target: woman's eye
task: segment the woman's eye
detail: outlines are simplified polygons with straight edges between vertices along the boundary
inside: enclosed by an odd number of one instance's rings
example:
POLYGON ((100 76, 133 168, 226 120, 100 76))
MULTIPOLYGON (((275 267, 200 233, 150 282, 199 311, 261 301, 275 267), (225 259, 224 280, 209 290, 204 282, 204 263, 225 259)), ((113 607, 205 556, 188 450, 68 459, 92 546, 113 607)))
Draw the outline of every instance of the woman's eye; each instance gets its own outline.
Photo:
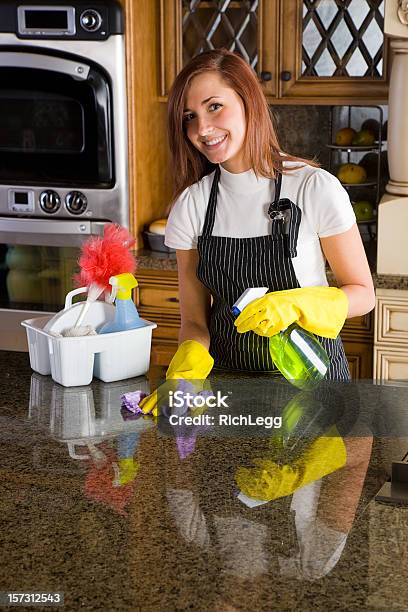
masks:
POLYGON ((209 109, 212 110, 217 110, 222 107, 222 104, 218 103, 212 103, 211 105, 210 103, 209 109))
MULTIPOLYGON (((192 121, 195 117, 194 113, 187 113, 183 115, 183 123, 188 123, 192 121)), ((218 103, 212 103, 208 106, 208 110, 211 112, 217 111, 218 109, 222 107, 222 104, 218 103)))

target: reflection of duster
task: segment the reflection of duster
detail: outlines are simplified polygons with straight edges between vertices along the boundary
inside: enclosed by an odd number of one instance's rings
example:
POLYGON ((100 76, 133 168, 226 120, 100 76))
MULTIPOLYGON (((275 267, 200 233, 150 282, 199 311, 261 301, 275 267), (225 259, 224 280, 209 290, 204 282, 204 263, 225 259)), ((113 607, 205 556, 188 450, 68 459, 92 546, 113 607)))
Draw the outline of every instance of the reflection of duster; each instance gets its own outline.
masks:
POLYGON ((126 507, 133 496, 135 488, 135 479, 140 464, 132 460, 132 473, 130 478, 125 478, 123 484, 117 483, 117 475, 115 472, 115 465, 121 467, 121 461, 112 450, 103 444, 103 452, 106 458, 103 465, 95 465, 95 463, 90 463, 89 470, 86 477, 84 485, 84 492, 89 499, 99 502, 111 508, 123 516, 127 516, 126 507))

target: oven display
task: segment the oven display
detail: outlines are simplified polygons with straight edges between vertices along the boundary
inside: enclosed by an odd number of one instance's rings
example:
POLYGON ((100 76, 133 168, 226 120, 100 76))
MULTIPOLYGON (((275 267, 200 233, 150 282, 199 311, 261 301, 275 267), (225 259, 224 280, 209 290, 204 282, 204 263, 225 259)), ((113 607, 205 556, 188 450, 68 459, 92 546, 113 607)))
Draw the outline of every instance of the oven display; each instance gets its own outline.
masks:
POLYGON ((38 96, 22 95, 17 93, 13 96, 0 95, 0 151, 26 153, 68 153, 77 154, 82 152, 84 148, 84 129, 83 110, 80 104, 75 100, 63 97, 53 97, 38 93, 38 96))
POLYGON ((61 30, 68 28, 68 17, 66 11, 44 10, 25 10, 25 24, 26 28, 32 30, 56 29, 61 30))
POLYGON ((75 25, 75 7, 20 6, 17 8, 18 24, 18 30, 21 35, 44 35, 49 34, 59 36, 74 35, 76 30, 75 25))
POLYGON ((15 192, 15 204, 20 204, 24 205, 28 204, 28 193, 26 192, 15 192))

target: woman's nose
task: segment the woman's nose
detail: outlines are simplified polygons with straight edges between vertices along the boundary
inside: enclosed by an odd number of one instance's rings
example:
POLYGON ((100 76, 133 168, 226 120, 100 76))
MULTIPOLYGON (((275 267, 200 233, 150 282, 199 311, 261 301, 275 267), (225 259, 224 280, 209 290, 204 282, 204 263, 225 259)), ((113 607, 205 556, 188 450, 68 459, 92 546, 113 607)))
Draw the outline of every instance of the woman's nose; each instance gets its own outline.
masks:
POLYGON ((201 137, 209 135, 213 130, 213 128, 210 121, 208 117, 202 116, 204 117, 198 117, 198 133, 201 137))

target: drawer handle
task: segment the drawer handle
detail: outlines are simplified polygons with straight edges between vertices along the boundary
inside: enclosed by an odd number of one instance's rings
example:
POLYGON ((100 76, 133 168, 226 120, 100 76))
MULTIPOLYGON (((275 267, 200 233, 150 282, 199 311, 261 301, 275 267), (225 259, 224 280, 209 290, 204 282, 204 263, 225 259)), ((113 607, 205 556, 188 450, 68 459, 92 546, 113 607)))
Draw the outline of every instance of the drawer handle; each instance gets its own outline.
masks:
POLYGON ((174 303, 179 303, 179 299, 176 297, 170 297, 165 299, 167 300, 165 301, 168 301, 174 303))

